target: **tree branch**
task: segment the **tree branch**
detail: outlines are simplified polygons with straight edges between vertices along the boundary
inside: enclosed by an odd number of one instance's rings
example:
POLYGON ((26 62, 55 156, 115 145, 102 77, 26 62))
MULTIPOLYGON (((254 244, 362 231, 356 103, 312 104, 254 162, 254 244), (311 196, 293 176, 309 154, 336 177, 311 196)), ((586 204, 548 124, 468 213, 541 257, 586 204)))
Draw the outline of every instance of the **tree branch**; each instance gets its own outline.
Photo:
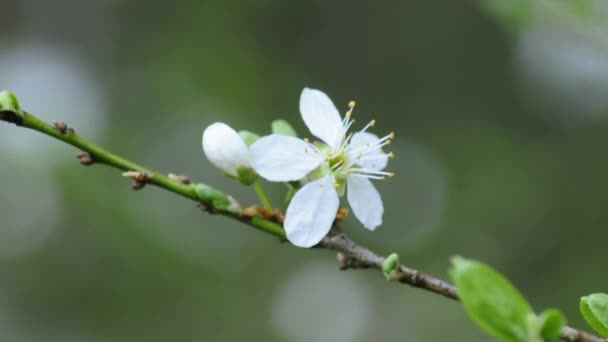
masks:
MULTIPOLYGON (((130 173, 126 174, 135 180, 134 189, 139 189, 146 184, 154 185, 196 202, 211 213, 225 216, 242 222, 256 229, 276 237, 282 241, 286 240, 285 232, 280 224, 259 215, 248 215, 244 209, 237 211, 216 207, 212 201, 205 201, 198 196, 193 186, 188 184, 179 177, 173 176, 168 177, 153 171, 114 154, 91 143, 81 137, 72 129, 63 123, 57 122, 52 125, 48 124, 26 112, 0 111, 0 120, 37 131, 73 146, 83 151, 78 157, 82 164, 89 165, 100 163, 130 173)), ((360 268, 382 270, 384 258, 364 247, 358 245, 336 227, 331 233, 320 242, 317 248, 325 249, 338 252, 341 269, 360 268)), ((448 282, 400 264, 395 278, 397 282, 434 293, 458 301, 458 294, 456 288, 448 282)), ((602 342, 601 338, 573 328, 567 327, 562 330, 561 340, 573 342, 602 342)))

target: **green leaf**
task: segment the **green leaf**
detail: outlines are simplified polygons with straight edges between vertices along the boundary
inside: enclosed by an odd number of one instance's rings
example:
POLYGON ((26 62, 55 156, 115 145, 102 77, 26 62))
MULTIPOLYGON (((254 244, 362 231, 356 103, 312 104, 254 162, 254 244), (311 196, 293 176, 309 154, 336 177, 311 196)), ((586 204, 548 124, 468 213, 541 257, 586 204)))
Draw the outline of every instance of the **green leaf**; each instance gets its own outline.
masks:
POLYGON ((272 122, 272 133, 277 134, 295 137, 297 137, 297 134, 295 130, 287 121, 280 119, 272 122))
POLYGON ((200 200, 205 203, 212 206, 215 209, 228 209, 232 203, 229 197, 224 193, 220 191, 205 184, 197 184, 193 185, 196 193, 200 200))
POLYGON ((580 305, 580 309, 581 313, 587 322, 596 332, 604 337, 608 337, 608 294, 596 293, 581 298, 580 305))
POLYGON ((460 298, 468 315, 480 328, 493 337, 504 342, 520 342, 528 340, 529 320, 534 314, 532 308, 515 287, 504 277, 490 267, 480 262, 459 257, 452 258, 453 267, 450 273, 454 283, 458 290, 460 298))
POLYGON ((18 99, 14 93, 7 91, 4 91, 0 92, 0 111, 6 111, 16 113, 20 113, 21 109, 18 99))
POLYGON ((238 132, 241 138, 248 147, 249 147, 255 143, 260 137, 259 135, 249 131, 243 130, 238 132))
POLYGON ((559 340, 560 336, 562 330, 566 324, 566 319, 562 312, 556 309, 549 309, 540 314, 537 319, 540 327, 540 335, 544 341, 548 342, 555 341, 559 340))

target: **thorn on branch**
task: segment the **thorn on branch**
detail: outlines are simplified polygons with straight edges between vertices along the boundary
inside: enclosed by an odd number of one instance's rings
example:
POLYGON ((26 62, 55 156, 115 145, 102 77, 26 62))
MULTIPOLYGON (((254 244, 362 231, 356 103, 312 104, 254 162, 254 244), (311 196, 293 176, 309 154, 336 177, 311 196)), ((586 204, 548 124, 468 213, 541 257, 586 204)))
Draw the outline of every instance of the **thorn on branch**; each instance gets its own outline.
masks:
POLYGON ((190 178, 184 175, 177 175, 173 173, 169 173, 168 177, 172 180, 186 185, 191 184, 191 182, 190 178))
POLYGON ((95 162, 95 161, 92 155, 86 152, 80 154, 78 154, 77 157, 82 165, 87 166, 93 165, 95 162))
POLYGON ((144 172, 134 171, 128 171, 121 174, 125 177, 131 178, 134 182, 132 186, 133 191, 134 190, 139 190, 145 187, 145 186, 152 178, 150 175, 144 172))

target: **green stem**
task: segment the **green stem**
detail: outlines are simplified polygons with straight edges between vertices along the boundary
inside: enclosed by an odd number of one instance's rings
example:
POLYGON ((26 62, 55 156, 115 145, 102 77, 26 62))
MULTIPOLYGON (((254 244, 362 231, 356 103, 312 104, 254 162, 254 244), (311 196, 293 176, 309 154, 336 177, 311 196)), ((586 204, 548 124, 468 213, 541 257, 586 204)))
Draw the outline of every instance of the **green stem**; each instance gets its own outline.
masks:
POLYGON ((258 197, 262 203, 265 208, 272 211, 274 208, 270 202, 263 189, 259 180, 256 180, 253 184, 256 193, 258 197))
POLYGON ((257 217, 252 218, 221 208, 215 208, 212 203, 201 200, 195 191, 193 186, 181 183, 157 172, 151 170, 112 153, 86 140, 71 130, 64 131, 52 125, 48 124, 34 116, 25 112, 16 113, 8 112, 0 112, 0 121, 6 121, 37 131, 73 146, 91 155, 95 163, 105 164, 120 170, 144 172, 151 178, 145 182, 154 185, 172 192, 176 194, 202 204, 215 213, 241 221, 256 229, 278 237, 282 240, 286 238, 284 230, 279 224, 257 217))

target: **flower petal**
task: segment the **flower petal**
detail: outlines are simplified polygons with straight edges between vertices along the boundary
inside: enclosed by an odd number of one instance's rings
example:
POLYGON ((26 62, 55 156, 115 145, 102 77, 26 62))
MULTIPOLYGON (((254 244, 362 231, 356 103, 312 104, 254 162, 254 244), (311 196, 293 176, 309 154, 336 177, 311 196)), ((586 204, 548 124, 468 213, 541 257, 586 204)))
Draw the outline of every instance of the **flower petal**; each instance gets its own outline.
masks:
POLYGON ((349 144, 349 148, 348 157, 362 168, 371 169, 379 171, 385 168, 389 159, 388 154, 384 153, 381 148, 373 149, 368 148, 378 143, 379 138, 373 134, 365 132, 358 132, 353 135, 349 144))
POLYGON ((326 94, 319 90, 308 88, 304 88, 301 94, 300 101, 300 110, 303 120, 313 135, 317 137, 333 148, 337 148, 340 144, 344 134, 342 120, 339 112, 331 100, 326 94))
POLYGON ((372 231, 380 225, 382 224, 382 218, 384 210, 382 200, 379 193, 369 179, 363 177, 351 176, 347 176, 347 198, 355 216, 364 226, 366 228, 372 231))
POLYGON ((288 136, 274 134, 267 136, 261 138, 250 147, 251 165, 258 174, 269 181, 282 182, 300 180, 317 167, 324 161, 324 158, 314 147, 300 139, 288 136))
POLYGON ((207 158, 212 164, 226 173, 236 177, 237 174, 236 170, 241 167, 249 167, 249 150, 238 133, 229 126, 221 122, 217 122, 206 128, 203 134, 202 141, 203 150, 207 158))
POLYGON ((296 246, 306 248, 314 246, 326 236, 334 222, 339 205, 339 198, 336 190, 333 185, 332 176, 330 175, 307 184, 298 191, 293 198, 287 210, 284 225, 287 237, 290 242, 296 246))

